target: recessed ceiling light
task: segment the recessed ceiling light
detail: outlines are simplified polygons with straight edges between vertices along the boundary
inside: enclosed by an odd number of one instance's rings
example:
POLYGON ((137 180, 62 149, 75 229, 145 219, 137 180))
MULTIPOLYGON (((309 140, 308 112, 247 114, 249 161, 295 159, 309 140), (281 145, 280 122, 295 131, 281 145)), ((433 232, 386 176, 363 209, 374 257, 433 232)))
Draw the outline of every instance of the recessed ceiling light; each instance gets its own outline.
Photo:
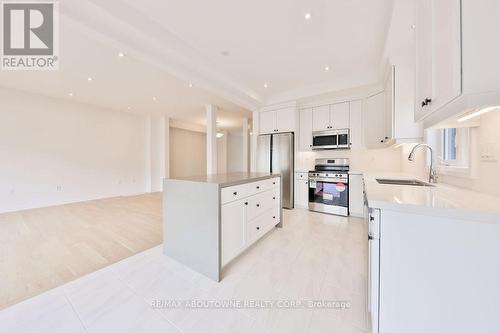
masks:
POLYGON ((93 78, 92 77, 88 77, 87 80, 89 81, 93 81, 93 78))
POLYGON ((411 26, 411 29, 415 29, 416 27, 415 23, 414 25, 413 23, 411 26))
POLYGON ((68 96, 72 97, 75 95, 71 92, 67 94, 69 95, 68 96))
POLYGON ((330 69, 330 67, 329 66, 325 66, 324 69, 325 71, 329 71, 330 69))
POLYGON ((157 101, 157 97, 155 96, 154 95, 152 99, 154 100, 152 101, 157 101))
POLYGON ((192 88, 193 86, 193 84, 191 83, 189 83, 189 88, 192 88))
POLYGON ((128 105, 127 110, 131 110, 132 108, 133 107, 129 106, 128 105))
POLYGON ((264 83, 263 87, 266 88, 268 88, 268 83, 264 83))
POLYGON ((126 55, 122 52, 119 52, 118 55, 118 57, 122 58, 126 55))
POLYGON ((307 14, 306 12, 304 16, 306 20, 310 20, 312 16, 311 13, 308 12, 307 14))
POLYGON ((224 133, 218 132, 216 135, 217 138, 222 138, 224 135, 224 133))

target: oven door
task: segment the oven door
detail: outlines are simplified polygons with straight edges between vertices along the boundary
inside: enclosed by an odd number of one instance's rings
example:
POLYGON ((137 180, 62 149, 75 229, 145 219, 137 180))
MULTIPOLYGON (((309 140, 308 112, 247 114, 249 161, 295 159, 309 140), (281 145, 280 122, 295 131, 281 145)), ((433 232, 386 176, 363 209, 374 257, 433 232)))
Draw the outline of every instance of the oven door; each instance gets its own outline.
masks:
POLYGON ((348 181, 338 181, 330 179, 313 179, 315 178, 309 180, 309 209, 315 211, 345 216, 348 216, 348 204, 349 200, 348 195, 349 191, 348 189, 348 181))
POLYGON ((337 132, 331 131, 326 131, 324 132, 314 132, 313 135, 313 144, 312 149, 315 150, 336 149, 338 146, 338 137, 337 132))

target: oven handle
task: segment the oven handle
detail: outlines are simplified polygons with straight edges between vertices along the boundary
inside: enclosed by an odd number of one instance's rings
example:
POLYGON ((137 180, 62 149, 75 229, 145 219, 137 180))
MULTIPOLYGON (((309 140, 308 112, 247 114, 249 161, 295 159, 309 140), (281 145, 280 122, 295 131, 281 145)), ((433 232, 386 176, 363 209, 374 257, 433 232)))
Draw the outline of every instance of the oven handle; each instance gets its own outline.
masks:
POLYGON ((327 183, 339 183, 348 184, 348 180, 341 180, 339 179, 335 180, 331 178, 309 178, 309 181, 319 181, 327 183))

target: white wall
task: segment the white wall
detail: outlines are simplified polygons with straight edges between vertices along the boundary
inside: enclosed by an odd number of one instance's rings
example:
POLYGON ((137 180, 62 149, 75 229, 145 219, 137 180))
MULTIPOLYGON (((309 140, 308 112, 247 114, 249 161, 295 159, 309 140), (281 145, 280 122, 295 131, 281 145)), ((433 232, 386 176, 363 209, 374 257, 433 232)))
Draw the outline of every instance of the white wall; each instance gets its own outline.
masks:
POLYGON ((147 118, 131 114, 122 113, 16 91, 0 89, 0 157, 0 212, 4 212, 100 198, 141 193, 146 191, 147 146, 147 118))
POLYGON ((227 151, 227 161, 228 163, 227 168, 228 172, 242 172, 247 171, 243 164, 243 137, 240 133, 228 132, 227 151))
POLYGON ((172 178, 199 175, 203 175, 207 173, 206 133, 170 127, 170 175, 172 178))

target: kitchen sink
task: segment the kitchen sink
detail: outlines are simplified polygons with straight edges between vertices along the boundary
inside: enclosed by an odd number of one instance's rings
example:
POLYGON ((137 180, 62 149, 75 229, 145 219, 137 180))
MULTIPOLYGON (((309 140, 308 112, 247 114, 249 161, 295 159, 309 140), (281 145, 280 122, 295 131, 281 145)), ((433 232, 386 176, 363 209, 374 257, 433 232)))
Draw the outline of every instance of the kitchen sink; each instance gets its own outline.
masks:
POLYGON ((376 179, 376 180, 379 184, 398 185, 417 186, 421 186, 432 187, 435 185, 415 179, 376 179))

